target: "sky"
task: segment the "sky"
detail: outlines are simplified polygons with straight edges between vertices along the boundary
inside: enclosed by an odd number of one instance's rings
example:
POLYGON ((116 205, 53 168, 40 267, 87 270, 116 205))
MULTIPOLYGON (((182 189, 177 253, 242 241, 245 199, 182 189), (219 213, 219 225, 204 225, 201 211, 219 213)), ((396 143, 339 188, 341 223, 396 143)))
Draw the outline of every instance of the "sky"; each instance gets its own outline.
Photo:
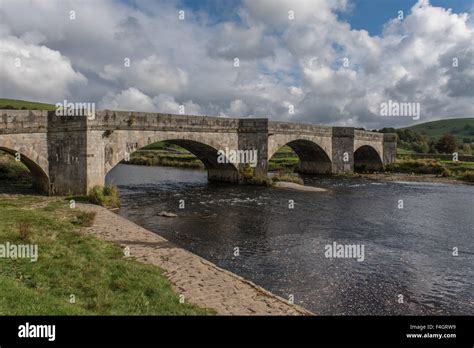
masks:
POLYGON ((0 97, 55 103, 66 101, 95 103, 101 109, 178 113, 181 104, 186 114, 232 117, 266 117, 272 120, 368 128, 399 127, 445 118, 474 117, 474 1, 414 0, 77 0, 0 0, 0 97), (381 114, 382 106, 390 102, 420 106, 420 117, 392 115, 388 117, 381 114))

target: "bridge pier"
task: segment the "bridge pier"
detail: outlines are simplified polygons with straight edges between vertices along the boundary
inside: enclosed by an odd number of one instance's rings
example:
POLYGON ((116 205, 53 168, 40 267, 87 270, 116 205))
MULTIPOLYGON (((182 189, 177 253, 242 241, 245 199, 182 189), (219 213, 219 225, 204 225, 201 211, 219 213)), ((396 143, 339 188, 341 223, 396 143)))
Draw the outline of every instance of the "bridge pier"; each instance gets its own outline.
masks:
POLYGON ((73 116, 57 117, 54 112, 48 112, 47 136, 49 170, 50 194, 54 195, 83 194, 87 192, 86 176, 87 156, 87 126, 85 117, 73 116))
POLYGON ((340 174, 353 172, 354 166, 354 128, 350 127, 333 127, 332 132, 332 174, 340 174))
MULTIPOLYGON (((256 165, 253 169, 253 174, 256 176, 266 176, 268 167, 268 119, 239 119, 238 136, 238 150, 246 150, 250 151, 257 150, 257 161, 256 165)), ((241 162, 238 166, 238 174, 239 182, 243 181, 242 177, 247 165, 247 164, 241 162)))

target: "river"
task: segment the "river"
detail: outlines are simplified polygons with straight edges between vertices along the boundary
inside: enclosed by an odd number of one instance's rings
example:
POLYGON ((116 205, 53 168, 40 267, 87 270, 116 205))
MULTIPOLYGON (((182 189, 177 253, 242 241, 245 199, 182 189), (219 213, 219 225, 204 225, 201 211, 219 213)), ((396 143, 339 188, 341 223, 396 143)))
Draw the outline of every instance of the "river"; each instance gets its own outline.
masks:
POLYGON ((299 192, 273 188, 215 183, 208 183, 206 171, 161 167, 150 167, 120 164, 107 175, 107 182, 118 185, 122 203, 119 214, 164 237, 178 245, 287 299, 294 298, 294 302, 320 315, 474 315, 474 186, 404 182, 376 182, 360 178, 336 178, 304 177, 305 184, 325 188, 329 192, 299 192), (327 258, 326 247, 334 244, 363 246, 364 256, 362 261, 352 258, 327 258), (177 218, 167 218, 156 215, 162 211, 170 211, 178 214, 177 218), (178 207, 184 200, 184 210, 178 207))

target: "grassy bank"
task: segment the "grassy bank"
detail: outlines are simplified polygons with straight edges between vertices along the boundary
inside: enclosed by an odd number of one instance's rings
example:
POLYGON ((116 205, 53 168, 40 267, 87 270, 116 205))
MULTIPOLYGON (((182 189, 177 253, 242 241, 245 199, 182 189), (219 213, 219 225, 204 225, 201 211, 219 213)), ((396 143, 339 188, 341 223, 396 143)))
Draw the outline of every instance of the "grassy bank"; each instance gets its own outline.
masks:
POLYGON ((398 159, 392 164, 386 166, 385 171, 393 173, 399 173, 416 174, 420 175, 427 174, 453 178, 469 182, 474 182, 474 162, 465 162, 459 161, 455 162, 451 161, 444 161, 433 159, 414 159, 406 158, 404 159, 398 159))
POLYGON ((179 146, 164 142, 160 142, 151 144, 131 154, 129 162, 124 161, 121 163, 130 164, 152 166, 165 166, 186 168, 199 169, 204 169, 204 165, 197 157, 187 150, 179 146))
POLYGON ((19 196, 0 196, 0 244, 38 244, 38 262, 33 262, 29 259, 0 258, 0 315, 185 315, 209 314, 208 311, 186 304, 180 304, 178 294, 174 293, 162 270, 157 267, 140 263, 130 259, 125 259, 122 249, 118 246, 98 239, 81 231, 82 228, 91 224, 94 215, 69 208, 69 203, 63 199, 37 196, 23 195, 19 196), (72 294, 75 298, 75 303, 71 303, 72 294))
POLYGON ((131 155, 129 161, 122 161, 123 164, 143 165, 148 166, 164 166, 185 168, 200 169, 204 169, 204 165, 198 158, 191 154, 183 153, 170 153, 164 150, 138 150, 131 155))
POLYGON ((24 110, 55 110, 55 105, 37 102, 26 101, 22 100, 10 99, 0 98, 0 109, 24 110))
MULTIPOLYGON (((203 163, 194 155, 185 149, 175 145, 163 142, 150 145, 131 154, 129 161, 122 161, 123 164, 128 164, 152 166, 164 166, 199 169, 204 169, 203 163)), ((269 171, 278 171, 293 172, 297 167, 299 159, 289 146, 284 146, 273 156, 269 162, 269 171)))

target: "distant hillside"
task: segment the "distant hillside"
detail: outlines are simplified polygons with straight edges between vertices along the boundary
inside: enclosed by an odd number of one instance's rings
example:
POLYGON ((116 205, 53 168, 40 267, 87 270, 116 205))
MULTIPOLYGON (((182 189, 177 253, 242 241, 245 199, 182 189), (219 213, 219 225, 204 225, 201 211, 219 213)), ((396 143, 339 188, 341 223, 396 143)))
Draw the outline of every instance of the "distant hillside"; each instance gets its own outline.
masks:
POLYGON ((457 138, 461 140, 467 138, 471 139, 471 141, 474 141, 474 118, 461 118, 457 119, 450 119, 428 122, 408 127, 402 129, 410 129, 427 136, 432 140, 437 140, 445 134, 450 133, 457 137, 457 138))
POLYGON ((6 99, 0 98, 0 109, 15 109, 20 110, 18 109, 40 110, 55 110, 55 106, 51 104, 42 103, 11 99, 6 99))

